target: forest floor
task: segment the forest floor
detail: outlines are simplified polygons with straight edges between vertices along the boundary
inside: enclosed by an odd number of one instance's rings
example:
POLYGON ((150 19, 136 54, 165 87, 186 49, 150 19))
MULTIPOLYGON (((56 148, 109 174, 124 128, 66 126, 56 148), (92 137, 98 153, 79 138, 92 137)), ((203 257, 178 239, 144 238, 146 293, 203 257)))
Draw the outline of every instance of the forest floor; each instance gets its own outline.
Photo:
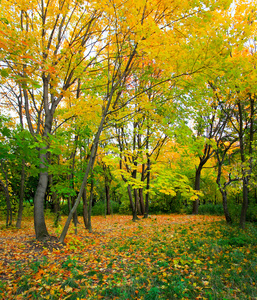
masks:
MULTIPOLYGON (((73 225, 71 226, 64 245, 59 244, 56 238, 52 237, 49 242, 41 243, 36 241, 33 226, 33 220, 24 220, 20 230, 13 227, 6 229, 4 225, 4 221, 0 221, 0 299, 125 299, 143 299, 147 300, 166 299, 257 299, 257 225, 248 224, 245 231, 239 230, 237 226, 228 226, 222 217, 205 216, 165 215, 152 216, 147 219, 142 219, 135 223, 131 221, 131 216, 114 215, 105 217, 92 217, 93 234, 84 229, 82 217, 79 219, 78 232, 75 236, 73 225)), ((61 231, 61 226, 55 229, 53 221, 50 217, 47 221, 48 232, 53 236, 59 236, 61 231)), ((61 225, 66 221, 64 216, 61 225)))

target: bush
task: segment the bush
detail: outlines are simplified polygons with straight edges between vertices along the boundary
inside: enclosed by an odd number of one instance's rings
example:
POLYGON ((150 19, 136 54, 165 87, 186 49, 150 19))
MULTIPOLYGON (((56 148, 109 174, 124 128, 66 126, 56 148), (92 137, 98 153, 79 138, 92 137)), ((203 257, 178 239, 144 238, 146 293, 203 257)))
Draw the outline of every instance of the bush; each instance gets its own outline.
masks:
MULTIPOLYGON (((92 208, 92 215, 105 215, 106 211, 106 205, 105 201, 98 201, 92 208)), ((115 202, 116 201, 111 201, 110 203, 111 213, 115 214, 119 213, 119 209, 120 207, 119 203, 115 202)))
POLYGON ((250 204, 247 211, 246 220, 250 222, 257 222, 257 205, 255 202, 254 204, 250 203, 250 204))
POLYGON ((203 204, 199 206, 198 213, 204 215, 223 215, 224 213, 223 207, 222 204, 215 204, 217 205, 210 203, 206 204, 203 204))
MULTIPOLYGON (((105 215, 105 205, 106 205, 104 201, 98 201, 92 208, 92 215, 96 216, 97 215, 105 215)), ((115 214, 119 213, 119 205, 117 202, 111 201, 111 213, 115 214)), ((61 213, 68 216, 69 212, 68 204, 67 202, 61 205, 61 213)), ((83 216, 83 203, 80 203, 78 206, 77 210, 78 216, 83 216)))
POLYGON ((180 213, 183 208, 183 201, 181 196, 179 193, 174 197, 169 195, 161 194, 152 199, 149 204, 149 213, 155 214, 170 213, 180 213))
POLYGON ((119 213, 125 215, 131 215, 132 213, 132 211, 130 205, 129 200, 124 200, 126 201, 123 201, 119 207, 119 213))
MULTIPOLYGON (((68 216, 69 215, 69 211, 68 202, 64 202, 66 203, 60 205, 61 214, 68 216)), ((83 214, 83 203, 79 203, 79 204, 77 208, 77 212, 78 216, 82 216, 83 214)))
POLYGON ((28 202, 26 200, 23 204, 23 214, 22 212, 23 217, 32 217, 34 214, 34 205, 32 205, 28 202))

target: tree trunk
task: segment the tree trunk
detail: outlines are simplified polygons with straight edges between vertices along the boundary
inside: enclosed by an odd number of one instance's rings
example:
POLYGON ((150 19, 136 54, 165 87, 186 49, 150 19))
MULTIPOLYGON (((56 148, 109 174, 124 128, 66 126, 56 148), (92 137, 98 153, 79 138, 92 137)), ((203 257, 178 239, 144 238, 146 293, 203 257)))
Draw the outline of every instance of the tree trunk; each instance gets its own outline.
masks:
POLYGON ((63 230, 59 239, 59 242, 64 243, 64 240, 66 235, 68 231, 69 225, 72 218, 73 214, 76 210, 81 198, 84 191, 85 186, 87 182, 88 176, 91 169, 93 168, 97 151, 99 139, 102 131, 103 130, 103 126, 108 108, 110 104, 110 102, 109 101, 106 110, 107 111, 103 114, 100 125, 99 125, 97 133, 93 142, 89 159, 86 171, 80 189, 79 193, 72 209, 70 212, 65 224, 63 230))
MULTIPOLYGON (((75 227, 75 234, 77 234, 77 230, 78 218, 77 210, 76 209, 73 215, 73 223, 75 227)), ((70 198, 72 199, 71 203, 72 201, 72 206, 74 206, 75 201, 75 197, 73 196, 70 198)))
POLYGON ((243 180, 243 200, 241 212, 240 221, 240 226, 243 230, 245 228, 246 216, 248 205, 248 179, 246 176, 243 180))
POLYGON ((88 212, 88 230, 91 234, 92 230, 92 226, 91 219, 92 210, 93 194, 94 183, 93 180, 93 171, 91 174, 91 180, 90 195, 89 203, 88 212))
POLYGON ((145 215, 145 210, 144 199, 143 192, 143 188, 140 188, 139 191, 139 198, 140 204, 142 215, 145 215))
POLYGON ((88 206, 87 199, 86 190, 85 188, 82 196, 83 200, 83 218, 84 224, 86 229, 88 229, 88 206))
POLYGON ((138 215, 142 215, 141 207, 140 204, 138 194, 138 189, 133 189, 134 194, 135 206, 137 210, 138 215))
POLYGON ((228 210, 227 201, 227 194, 226 190, 224 190, 220 189, 220 191, 222 195, 223 202, 223 206, 225 218, 227 223, 231 224, 232 222, 232 220, 228 210))
POLYGON ((147 131, 146 144, 146 148, 147 154, 146 152, 147 158, 147 178, 146 176, 147 182, 146 189, 147 191, 145 199, 145 209, 144 218, 148 218, 149 212, 149 198, 150 180, 150 167, 151 167, 149 151, 149 133, 150 129, 149 124, 149 115, 147 118, 147 131))
POLYGON ((134 206, 132 194, 131 190, 131 186, 129 184, 127 187, 129 197, 130 203, 132 210, 133 219, 131 220, 135 222, 138 218, 137 217, 136 207, 134 206))
MULTIPOLYGON (((195 178, 195 190, 200 191, 200 180, 202 167, 203 166, 199 165, 196 171, 195 178)), ((199 200, 199 195, 198 197, 193 203, 193 211, 192 213, 196 215, 198 214, 199 200)))
POLYGON ((105 186, 106 200, 106 204, 107 212, 106 210, 107 215, 110 215, 111 214, 110 203, 110 188, 107 181, 106 183, 105 181, 105 186))
POLYGON ((12 209, 10 199, 9 190, 8 192, 8 188, 9 187, 5 188, 6 198, 7 208, 6 223, 6 227, 11 226, 12 222, 12 209))
POLYGON ((40 172, 38 185, 35 193, 34 202, 34 225, 35 229, 36 237, 37 240, 41 241, 45 240, 49 238, 49 235, 46 226, 44 214, 44 204, 45 198, 48 182, 48 174, 46 165, 47 157, 46 152, 45 154, 46 149, 44 148, 39 150, 44 152, 40 154, 41 163, 39 168, 43 171, 40 172))
POLYGON ((22 215, 23 211, 23 202, 24 194, 25 176, 25 162, 23 158, 22 163, 21 177, 20 186, 19 204, 17 220, 16 225, 17 228, 21 228, 22 215))
MULTIPOLYGON (((254 107, 254 101, 255 103, 254 97, 253 98, 250 94, 250 124, 249 145, 249 170, 244 170, 243 173, 244 177, 243 178, 243 200, 240 219, 240 226, 243 230, 245 228, 246 216, 248 206, 249 202, 249 187, 248 189, 249 181, 250 177, 252 173, 253 146, 254 138, 254 116, 255 112, 254 107)), ((242 132, 243 125, 241 119, 242 121, 242 114, 240 101, 238 105, 240 117, 240 146, 241 156, 242 162, 245 162, 244 148, 242 132)))

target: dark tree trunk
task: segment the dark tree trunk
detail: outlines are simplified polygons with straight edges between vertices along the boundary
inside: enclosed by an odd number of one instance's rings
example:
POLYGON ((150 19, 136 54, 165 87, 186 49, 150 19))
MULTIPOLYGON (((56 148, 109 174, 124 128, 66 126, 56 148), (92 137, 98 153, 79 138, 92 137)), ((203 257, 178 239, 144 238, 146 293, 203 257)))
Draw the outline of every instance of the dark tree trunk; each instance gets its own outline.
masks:
MULTIPOLYGON (((73 215, 73 223, 75 227, 75 234, 77 234, 77 230, 78 218, 77 210, 76 209, 73 215)), ((72 204, 72 208, 74 206, 75 202, 75 197, 73 196, 71 197, 72 201, 71 200, 72 204)))
POLYGON ((149 115, 147 118, 147 129, 146 146, 147 166, 146 171, 147 169, 147 173, 146 177, 147 181, 146 188, 147 191, 145 199, 145 209, 144 218, 148 218, 149 214, 149 198, 150 180, 150 167, 151 167, 149 151, 149 136, 150 132, 149 123, 149 115))
POLYGON ((144 201, 143 188, 140 188, 139 191, 139 198, 140 204, 142 215, 145 215, 145 206, 144 201))
MULTIPOLYGON (((45 240, 49 238, 49 235, 46 226, 44 212, 44 204, 46 192, 48 184, 48 174, 47 170, 45 171, 41 171, 39 176, 39 180, 34 199, 34 228, 35 226, 36 239, 41 241, 45 240)), ((46 169, 46 163, 47 157, 46 153, 43 153, 47 150, 45 149, 41 149, 42 152, 40 156, 41 160, 40 168, 44 170, 46 169)))
POLYGON ((9 190, 8 192, 8 188, 9 187, 5 188, 6 199, 7 207, 6 223, 6 227, 11 226, 12 222, 12 209, 10 199, 9 190))
POLYGON ((226 190, 224 190, 220 189, 222 195, 223 203, 223 207, 225 218, 227 223, 231 224, 232 223, 232 219, 229 213, 227 203, 227 194, 226 190))
POLYGON ((93 180, 93 173, 91 173, 91 180, 90 195, 89 203, 88 212, 88 231, 91 232, 92 232, 92 227, 91 218, 92 210, 93 194, 94 183, 93 180))
POLYGON ((241 211, 240 222, 240 226, 243 230, 245 228, 246 216, 248 205, 248 179, 246 176, 243 180, 243 201, 241 211))
MULTIPOLYGON (((150 169, 149 170, 148 168, 147 179, 147 187, 146 185, 147 192, 145 198, 145 211, 144 218, 148 218, 149 214, 149 196, 150 180, 150 169)), ((149 168, 150 168, 150 159, 149 161, 149 168)))
POLYGON ((131 186, 129 184, 127 187, 129 198, 132 211, 133 219, 131 220, 135 222, 137 220, 137 216, 136 207, 134 206, 132 194, 131 190, 131 186))
POLYGON ((106 200, 106 204, 107 212, 106 210, 107 215, 110 215, 111 214, 110 203, 110 188, 108 182, 105 182, 105 186, 106 200))
POLYGON ((88 229, 88 206, 87 199, 86 190, 85 188, 82 196, 83 202, 83 218, 84 224, 86 229, 88 229))
POLYGON ((18 211, 18 213, 16 225, 17 228, 21 228, 22 215, 23 211, 23 204, 24 194, 25 176, 25 162, 23 158, 22 163, 21 175, 20 186, 19 204, 18 211))
MULTIPOLYGON (((196 168, 195 181, 195 189, 196 191, 200 191, 200 183, 201 173, 202 167, 200 163, 197 169, 196 168)), ((193 202, 193 211, 192 213, 196 215, 198 214, 199 200, 199 195, 198 198, 194 201, 193 202)))
POLYGON ((142 215, 141 207, 140 205, 138 193, 138 189, 133 189, 134 193, 135 206, 137 210, 138 214, 138 215, 142 215))

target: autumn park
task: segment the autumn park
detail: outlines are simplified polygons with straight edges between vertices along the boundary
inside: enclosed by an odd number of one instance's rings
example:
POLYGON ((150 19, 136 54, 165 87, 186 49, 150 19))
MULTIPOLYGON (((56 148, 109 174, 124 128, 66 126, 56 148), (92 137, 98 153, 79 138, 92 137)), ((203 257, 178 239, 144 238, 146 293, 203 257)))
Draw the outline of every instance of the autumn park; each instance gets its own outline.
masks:
POLYGON ((257 300, 257 117, 257 2, 252 0, 14 0, 0 0, 0 299, 124 299, 207 299, 211 300, 244 299, 257 300))

